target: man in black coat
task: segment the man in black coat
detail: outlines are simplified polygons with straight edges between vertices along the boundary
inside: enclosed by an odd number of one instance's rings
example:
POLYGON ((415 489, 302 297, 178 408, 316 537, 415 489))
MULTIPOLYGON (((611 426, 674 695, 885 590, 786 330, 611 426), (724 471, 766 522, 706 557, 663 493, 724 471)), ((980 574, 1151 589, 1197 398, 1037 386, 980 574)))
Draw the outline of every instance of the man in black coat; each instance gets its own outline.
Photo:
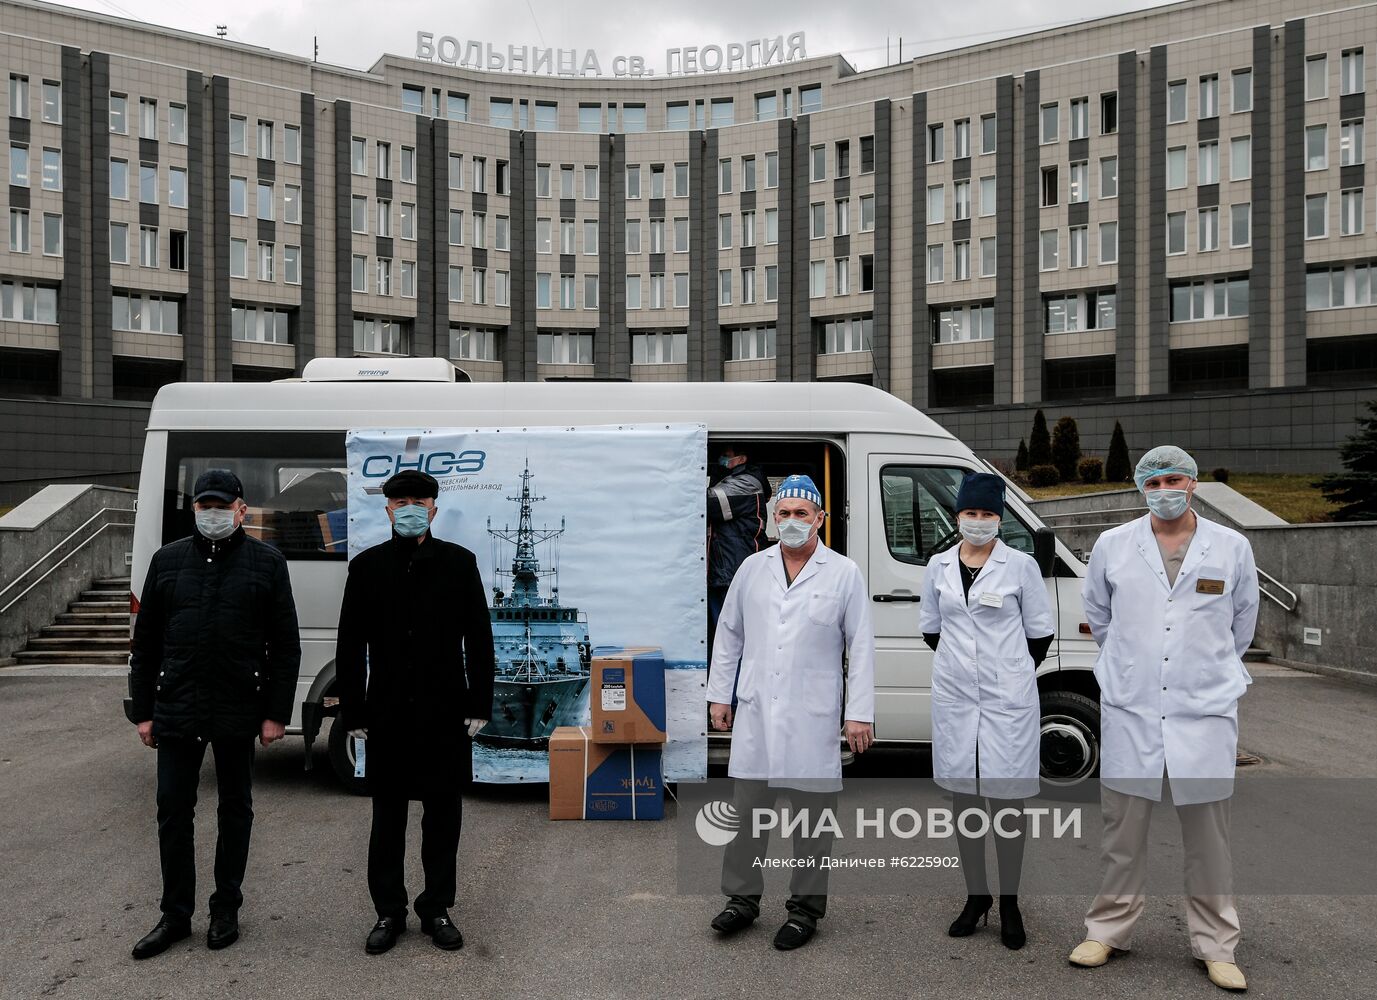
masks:
POLYGON ((762 467, 751 462, 743 446, 728 445, 724 449, 712 474, 712 483, 707 492, 707 514, 709 525, 708 563, 709 659, 717 623, 728 589, 742 562, 750 555, 768 546, 770 542, 766 535, 766 507, 773 491, 762 467))
POLYGON ((252 771, 255 736, 266 746, 281 738, 291 718, 301 655, 297 616, 286 561, 278 549, 246 535, 242 525, 247 510, 240 481, 231 471, 221 469, 202 472, 193 488, 196 533, 163 546, 153 556, 141 594, 131 651, 128 713, 144 745, 157 750, 157 812, 163 888, 160 922, 133 949, 134 959, 153 957, 189 935, 195 896, 194 815, 200 771, 207 744, 213 749, 218 791, 218 831, 207 943, 212 950, 229 946, 238 938, 238 913, 252 827, 252 771))
POLYGON ((431 536, 429 526, 436 513, 437 480, 413 469, 392 476, 382 487, 393 532, 391 539, 359 553, 350 563, 337 637, 336 660, 340 715, 334 724, 346 726, 354 738, 365 737, 365 774, 371 791, 373 811, 368 860, 368 882, 378 919, 365 944, 369 954, 386 952, 405 929, 408 895, 404 882, 405 838, 409 800, 423 802, 422 855, 425 887, 413 904, 422 928, 442 950, 459 949, 464 941, 447 910, 455 904, 457 851, 461 824, 461 788, 471 777, 471 739, 492 716, 495 663, 489 605, 474 554, 463 547, 431 536))

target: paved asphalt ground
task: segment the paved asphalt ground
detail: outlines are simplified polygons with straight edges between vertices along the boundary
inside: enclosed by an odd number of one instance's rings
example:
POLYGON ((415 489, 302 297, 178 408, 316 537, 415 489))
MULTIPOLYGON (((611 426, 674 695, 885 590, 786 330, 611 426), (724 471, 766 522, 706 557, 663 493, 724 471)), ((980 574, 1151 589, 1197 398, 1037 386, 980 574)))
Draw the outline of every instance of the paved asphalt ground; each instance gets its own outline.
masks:
MULTIPOLYGON (((1030 944, 1018 954, 1001 948, 995 925, 965 941, 944 936, 963 898, 954 873, 949 897, 835 897, 818 938, 800 953, 776 953, 769 939, 783 916, 779 894, 766 898, 765 918, 738 939, 720 943, 707 926, 720 898, 678 893, 674 824, 552 823, 545 819, 544 787, 487 789, 466 799, 456 918, 467 938, 462 952, 440 953, 413 927, 391 954, 367 957, 361 945, 373 919, 364 877, 369 805, 337 792, 320 751, 315 772, 304 774, 299 739, 260 752, 255 792, 257 816, 239 944, 215 954, 204 949, 205 918, 198 916, 193 937, 157 959, 135 963, 128 949, 156 921, 159 884, 153 815, 154 754, 140 746, 120 710, 121 678, 27 674, 0 669, 0 846, 0 895, 5 915, 0 942, 0 996, 86 998, 502 998, 871 997, 1168 998, 1221 996, 1190 958, 1179 899, 1150 898, 1132 953, 1096 971, 1070 968, 1064 957, 1080 937, 1085 895, 1024 897, 1030 944)), ((1244 938, 1239 954, 1254 997, 1314 1000, 1377 996, 1377 899, 1371 896, 1240 897, 1244 938)), ((1242 704, 1241 742, 1277 774, 1377 778, 1377 689, 1267 666, 1242 704)), ((200 807, 201 899, 208 893, 215 792, 208 757, 200 807)), ((888 752, 860 763, 890 774, 930 773, 923 752, 888 752)), ((409 870, 415 892, 420 869, 414 845, 409 870)), ((1164 812, 1154 830, 1175 828, 1164 812)))

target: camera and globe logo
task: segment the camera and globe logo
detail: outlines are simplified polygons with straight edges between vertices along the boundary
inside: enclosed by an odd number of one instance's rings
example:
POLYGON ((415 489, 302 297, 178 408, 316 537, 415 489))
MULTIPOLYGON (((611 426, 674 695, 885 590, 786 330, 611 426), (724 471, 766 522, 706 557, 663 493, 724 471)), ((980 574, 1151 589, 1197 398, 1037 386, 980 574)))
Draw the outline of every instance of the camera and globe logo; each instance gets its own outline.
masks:
POLYGON ((707 803, 700 808, 696 816, 695 825, 697 834, 704 843, 712 847, 724 847, 736 837, 740 827, 740 817, 731 802, 716 800, 707 803))

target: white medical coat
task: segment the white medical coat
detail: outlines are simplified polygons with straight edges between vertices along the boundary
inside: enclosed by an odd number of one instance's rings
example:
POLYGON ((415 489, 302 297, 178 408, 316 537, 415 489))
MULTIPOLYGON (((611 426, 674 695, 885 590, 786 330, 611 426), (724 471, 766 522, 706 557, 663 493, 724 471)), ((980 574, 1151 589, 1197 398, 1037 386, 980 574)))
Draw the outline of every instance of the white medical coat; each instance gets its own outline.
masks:
POLYGON ((1232 795, 1237 745, 1237 704, 1251 680, 1241 658, 1252 641, 1259 606, 1259 585, 1251 547, 1243 534, 1197 516, 1197 526, 1174 584, 1169 583, 1149 514, 1101 534, 1092 551, 1084 584, 1085 615, 1101 651, 1094 670, 1101 692, 1101 783, 1113 790, 1157 801, 1161 798, 1163 773, 1169 775, 1173 800, 1180 805, 1216 801, 1232 795))
POLYGON ((792 583, 787 585, 779 546, 750 555, 742 564, 728 590, 718 622, 707 691, 709 703, 731 703, 734 682, 738 702, 733 725, 729 770, 732 777, 769 781, 773 785, 819 792, 841 789, 841 721, 874 722, 874 635, 865 580, 857 564, 820 543, 792 583), (843 652, 847 658, 845 712, 843 708, 843 652))
POLYGON ((1056 622, 1037 561, 997 540, 989 557, 972 584, 968 602, 962 587, 958 545, 935 556, 926 567, 920 611, 920 631, 942 634, 933 660, 931 698, 934 781, 947 790, 1000 798, 1027 798, 1039 792, 1040 711, 1035 665, 1026 640, 1052 635, 1056 622))

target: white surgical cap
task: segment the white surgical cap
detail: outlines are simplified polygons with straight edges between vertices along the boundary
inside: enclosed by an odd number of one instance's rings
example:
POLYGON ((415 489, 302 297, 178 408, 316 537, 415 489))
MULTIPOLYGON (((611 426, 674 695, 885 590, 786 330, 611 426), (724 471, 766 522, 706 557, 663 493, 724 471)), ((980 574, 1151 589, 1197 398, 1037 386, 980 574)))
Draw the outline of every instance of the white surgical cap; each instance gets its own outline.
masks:
POLYGON ((1198 471, 1197 462, 1186 452, 1177 446, 1163 445, 1152 449, 1141 457, 1135 468, 1134 479, 1139 491, 1143 491, 1145 482, 1152 477, 1174 474, 1184 474, 1193 479, 1198 479, 1198 471))

